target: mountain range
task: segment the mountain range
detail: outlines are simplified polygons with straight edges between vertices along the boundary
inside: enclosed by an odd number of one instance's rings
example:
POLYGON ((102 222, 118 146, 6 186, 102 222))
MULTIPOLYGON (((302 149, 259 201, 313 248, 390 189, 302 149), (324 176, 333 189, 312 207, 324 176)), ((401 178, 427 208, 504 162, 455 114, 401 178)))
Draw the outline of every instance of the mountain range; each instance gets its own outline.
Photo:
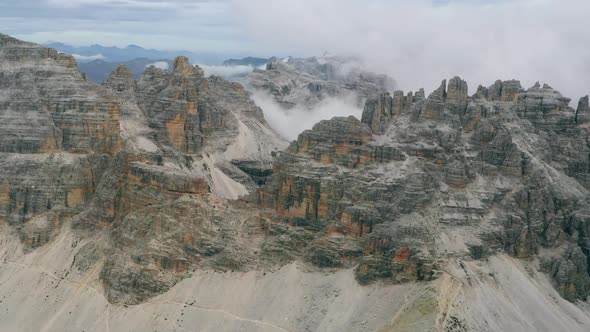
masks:
POLYGON ((156 60, 145 58, 137 58, 128 61, 116 62, 109 62, 101 60, 94 60, 87 62, 83 62, 79 63, 79 67, 82 72, 86 74, 88 78, 96 82, 101 83, 105 81, 110 73, 114 71, 118 66, 123 65, 129 67, 134 74, 135 78, 138 80, 148 66, 154 65, 164 69, 172 68, 173 62, 172 60, 164 59, 156 60))
POLYGON ((129 45, 123 48, 95 44, 88 46, 74 46, 58 42, 50 42, 45 45, 64 53, 73 54, 79 62, 88 62, 94 60, 102 60, 108 62, 112 62, 121 63, 140 58, 144 58, 154 60, 165 59, 172 60, 178 56, 186 56, 192 63, 213 64, 218 64, 227 59, 227 55, 220 54, 198 53, 183 50, 173 51, 168 51, 152 49, 148 49, 135 45, 129 45))
POLYGON ((498 80, 471 90, 461 77, 445 78, 433 92, 393 90, 390 77, 351 70, 337 71, 341 58, 318 58, 269 63, 266 71, 252 73, 252 85, 290 107, 321 102, 326 96, 338 98, 346 91, 362 96, 362 115, 323 119, 288 143, 279 136, 243 84, 208 75, 185 56, 176 57, 169 71, 150 65, 137 80, 131 68, 121 64, 99 85, 82 74, 74 57, 51 48, 0 35, 0 330, 9 331, 506 331, 589 331, 590 325, 590 103, 587 95, 570 108, 570 100, 550 85, 537 83, 525 89, 518 80, 498 80))

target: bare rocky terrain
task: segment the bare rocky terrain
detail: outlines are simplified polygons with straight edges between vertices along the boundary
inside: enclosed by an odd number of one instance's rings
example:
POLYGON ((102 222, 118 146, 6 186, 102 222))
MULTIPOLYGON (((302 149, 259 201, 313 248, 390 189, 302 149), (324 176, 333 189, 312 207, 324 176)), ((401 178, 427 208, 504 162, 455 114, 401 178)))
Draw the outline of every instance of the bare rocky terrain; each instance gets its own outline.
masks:
MULTIPOLYGON (((262 112, 242 85, 216 77, 205 77, 201 69, 179 56, 170 72, 151 67, 136 81, 130 68, 119 66, 100 87, 84 78, 71 56, 0 34, 0 330, 13 331, 588 331, 590 327, 590 192, 590 107, 586 96, 571 109, 570 100, 546 84, 523 89, 518 81, 498 81, 469 95, 466 82, 457 77, 444 81, 434 93, 367 91, 362 118, 338 117, 320 122, 291 143, 285 142, 267 125, 262 112)), ((327 77, 324 84, 340 86, 341 82, 327 77)))

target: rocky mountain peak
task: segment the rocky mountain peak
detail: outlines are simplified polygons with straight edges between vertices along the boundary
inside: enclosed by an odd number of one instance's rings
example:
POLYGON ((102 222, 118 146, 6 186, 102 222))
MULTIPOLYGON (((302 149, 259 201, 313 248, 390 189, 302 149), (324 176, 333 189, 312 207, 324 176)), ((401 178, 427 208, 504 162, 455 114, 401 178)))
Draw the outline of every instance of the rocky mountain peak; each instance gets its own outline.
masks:
POLYGON ((192 75, 193 73, 193 66, 189 63, 189 59, 187 57, 183 56, 178 56, 174 61, 173 72, 175 75, 179 75, 183 76, 192 75))
POLYGON ((493 101, 498 101, 513 102, 518 94, 524 91, 520 83, 520 81, 514 80, 505 81, 497 80, 492 86, 488 88, 488 98, 493 101))
POLYGON ((458 100, 463 99, 468 96, 468 87, 467 82, 463 80, 460 77, 456 76, 449 80, 447 91, 447 98, 453 100, 458 100))
POLYGON ((53 151, 65 151, 79 153, 93 152, 114 153, 119 149, 119 137, 118 133, 120 108, 107 91, 86 81, 78 69, 74 58, 43 46, 19 41, 4 35, 0 49, 0 60, 6 68, 10 68, 2 77, 3 92, 0 98, 4 110, 3 119, 0 123, 0 151, 11 152, 26 152, 35 153, 53 151), (37 68, 45 68, 42 72, 37 68))
POLYGON ((24 41, 19 40, 8 35, 7 35, 0 33, 0 46, 4 47, 12 44, 13 45, 34 45, 33 43, 29 43, 24 41))
POLYGON ((122 92, 135 89, 135 80, 133 71, 128 66, 124 65, 119 65, 108 77, 103 84, 106 87, 116 92, 122 92))
POLYGON ((576 123, 580 124, 589 122, 590 118, 590 108, 589 97, 590 96, 586 95, 579 100, 575 118, 576 123))
POLYGON ((440 86, 429 95, 429 98, 444 99, 446 98, 447 94, 447 80, 445 79, 441 82, 440 86))

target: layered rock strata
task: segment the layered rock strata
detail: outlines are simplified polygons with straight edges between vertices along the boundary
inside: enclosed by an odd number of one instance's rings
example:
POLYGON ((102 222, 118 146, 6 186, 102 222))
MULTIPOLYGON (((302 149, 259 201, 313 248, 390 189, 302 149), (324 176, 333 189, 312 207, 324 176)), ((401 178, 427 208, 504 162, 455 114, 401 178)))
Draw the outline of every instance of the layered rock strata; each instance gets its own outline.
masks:
POLYGON ((172 73, 149 67, 138 82, 129 68, 120 65, 101 86, 85 80, 72 57, 41 46, 0 35, 0 83, 2 87, 0 114, 0 218, 16 231, 28 251, 52 243, 67 222, 81 236, 92 241, 75 257, 83 271, 99 264, 103 267, 100 276, 110 301, 136 303, 165 290, 197 266, 208 267, 201 257, 217 256, 210 265, 221 269, 241 267, 230 254, 219 254, 227 246, 229 251, 238 250, 227 244, 226 232, 216 228, 204 234, 194 223, 197 213, 202 213, 203 222, 218 224, 229 217, 249 215, 243 211, 232 214, 226 211, 215 223, 204 210, 194 210, 194 202, 207 202, 200 205, 214 213, 216 206, 228 206, 225 197, 235 199, 254 191, 269 178, 271 153, 285 144, 267 125, 260 109, 253 103, 240 85, 215 77, 205 78, 201 69, 188 63, 185 57, 177 57, 172 73), (183 198, 190 209, 178 216, 188 225, 170 245, 174 247, 186 246, 185 250, 165 249, 160 244, 140 255, 144 243, 157 243, 182 221, 171 219, 167 225, 158 219, 157 226, 145 218, 164 206, 170 206, 166 213, 176 214, 183 198), (125 228, 138 236, 124 237, 125 228), (100 239, 95 234, 105 232, 109 235, 100 239), (165 272, 154 274, 154 267, 165 272))
POLYGON ((352 118, 337 118, 319 123, 312 130, 302 133, 287 151, 280 153, 275 166, 273 183, 261 190, 258 199, 263 206, 274 208, 278 214, 277 218, 302 231, 311 229, 316 234, 305 251, 310 262, 320 266, 357 266, 357 278, 362 282, 383 278, 398 280, 427 280, 436 276, 449 257, 469 257, 481 259, 499 252, 507 252, 521 259, 540 259, 540 269, 552 276, 555 287, 567 300, 585 299, 590 291, 587 223, 583 221, 588 207, 588 132, 584 118, 588 108, 586 97, 581 99, 577 111, 568 106, 569 100, 547 85, 536 85, 524 91, 517 81, 496 82, 489 88, 479 87, 475 95, 469 97, 466 82, 455 76, 424 99, 421 92, 408 94, 398 91, 367 101, 361 122, 352 118))

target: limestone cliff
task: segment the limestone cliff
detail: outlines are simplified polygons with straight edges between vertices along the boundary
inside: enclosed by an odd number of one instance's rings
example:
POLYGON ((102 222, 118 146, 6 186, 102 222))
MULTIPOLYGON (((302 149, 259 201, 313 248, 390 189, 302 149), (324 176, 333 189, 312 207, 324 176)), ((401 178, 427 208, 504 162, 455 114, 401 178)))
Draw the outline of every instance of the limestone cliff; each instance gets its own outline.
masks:
POLYGON ((308 242, 305 252, 310 262, 320 266, 357 266, 357 278, 364 283, 374 279, 423 280, 435 278, 449 257, 469 257, 478 260, 503 251, 521 259, 538 259, 541 270, 552 276, 555 287, 568 300, 586 299, 590 292, 587 213, 588 207, 588 129, 582 120, 587 108, 587 98, 582 98, 577 111, 567 106, 570 100, 549 86, 536 85, 527 90, 522 89, 517 81, 497 82, 489 88, 480 88, 473 97, 468 96, 466 83, 456 76, 424 99, 397 92, 367 101, 361 123, 353 118, 336 118, 321 123, 300 135, 287 151, 281 153, 276 161, 273 184, 260 190, 259 203, 275 209, 280 217, 301 231, 313 229, 314 240, 308 242))
MULTIPOLYGON (((52 242, 60 233, 65 222, 83 236, 93 239, 89 245, 93 255, 79 254, 78 260, 84 267, 96 264, 103 266, 100 276, 110 301, 140 302, 168 288, 181 278, 192 264, 205 266, 197 252, 216 253, 221 249, 199 249, 211 246, 206 238, 218 236, 219 232, 190 235, 196 215, 186 214, 187 230, 173 247, 186 246, 186 257, 182 258, 162 250, 158 245, 152 254, 146 249, 141 260, 131 254, 127 242, 118 240, 127 224, 134 233, 140 224, 127 220, 140 211, 165 204, 175 209, 174 201, 189 195, 195 201, 201 201, 211 193, 218 199, 227 198, 236 199, 253 191, 261 184, 258 173, 269 171, 273 153, 285 144, 267 125, 260 109, 253 103, 240 85, 215 77, 205 78, 201 69, 188 63, 185 57, 177 58, 172 73, 150 67, 137 83, 128 67, 121 66, 112 73, 102 87, 85 80, 72 57, 48 48, 1 35, 0 44, 0 85, 2 89, 0 109, 0 220, 16 232, 28 252, 52 242), (168 270, 169 262, 174 266, 169 276, 152 276, 150 263, 168 270), (109 232, 108 241, 98 241, 95 232, 109 232), (149 279, 159 286, 147 286, 149 279)), ((146 225, 133 247, 138 250, 153 234, 144 232, 152 226, 146 225)), ((218 263, 220 267, 235 266, 229 261, 218 263)))

